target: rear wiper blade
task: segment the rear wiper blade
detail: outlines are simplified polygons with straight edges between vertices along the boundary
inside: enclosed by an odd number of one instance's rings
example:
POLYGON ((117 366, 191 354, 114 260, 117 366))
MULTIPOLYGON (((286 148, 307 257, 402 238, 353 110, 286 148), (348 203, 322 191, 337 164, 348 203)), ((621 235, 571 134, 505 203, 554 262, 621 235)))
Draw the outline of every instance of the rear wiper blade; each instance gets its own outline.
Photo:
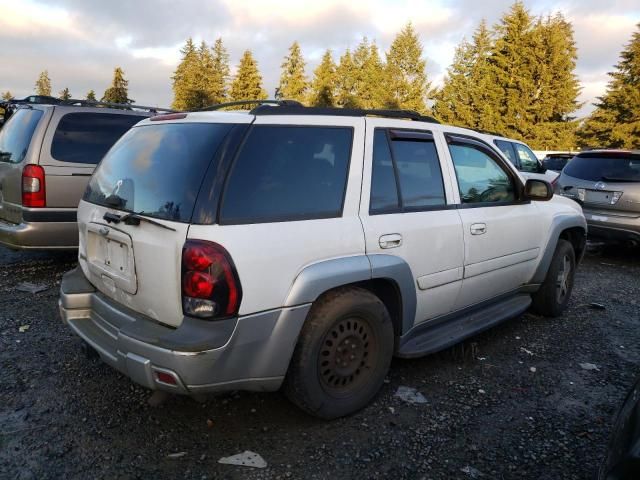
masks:
POLYGON ((144 216, 145 212, 131 212, 122 216, 119 216, 115 214, 108 212, 104 214, 103 219, 107 221, 107 223, 113 223, 117 224, 122 222, 128 225, 139 225, 141 221, 175 232, 176 230, 173 228, 156 221, 144 216))

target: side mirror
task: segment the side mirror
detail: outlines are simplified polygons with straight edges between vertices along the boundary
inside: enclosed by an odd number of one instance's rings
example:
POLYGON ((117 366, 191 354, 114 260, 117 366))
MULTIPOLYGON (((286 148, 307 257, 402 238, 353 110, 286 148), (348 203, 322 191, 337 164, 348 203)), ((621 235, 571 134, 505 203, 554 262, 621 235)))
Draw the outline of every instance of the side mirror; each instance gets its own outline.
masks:
POLYGON ((546 181, 537 179, 528 179, 525 184, 524 189, 524 194, 526 199, 538 201, 546 201, 550 200, 553 196, 553 189, 550 183, 546 181))

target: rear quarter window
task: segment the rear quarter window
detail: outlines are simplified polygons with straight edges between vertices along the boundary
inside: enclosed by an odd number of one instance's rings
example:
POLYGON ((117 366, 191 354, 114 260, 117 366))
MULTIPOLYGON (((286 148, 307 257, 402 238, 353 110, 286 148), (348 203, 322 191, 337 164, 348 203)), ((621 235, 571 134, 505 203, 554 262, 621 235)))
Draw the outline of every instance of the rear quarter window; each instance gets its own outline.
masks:
POLYGON ((18 109, 11 117, 0 131, 0 161, 8 163, 19 163, 24 160, 36 128, 43 114, 42 110, 32 109, 18 109))
POLYGON ((146 117, 141 116, 105 113, 78 112, 65 114, 60 120, 55 131, 51 147, 51 155, 55 160, 64 162, 95 165, 99 162, 118 139, 134 125, 146 117))
POLYGON ((258 125, 251 130, 231 170, 223 196, 220 217, 220 224, 264 223, 307 219, 340 217, 342 213, 351 153, 353 129, 346 127, 298 126, 284 126, 258 125))

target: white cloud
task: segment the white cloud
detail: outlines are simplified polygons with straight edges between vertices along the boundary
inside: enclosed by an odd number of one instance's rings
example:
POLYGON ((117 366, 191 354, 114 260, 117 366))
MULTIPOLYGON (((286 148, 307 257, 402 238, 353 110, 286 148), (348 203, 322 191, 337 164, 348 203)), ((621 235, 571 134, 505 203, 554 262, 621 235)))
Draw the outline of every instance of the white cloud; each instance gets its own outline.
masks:
MULTIPOLYGON (((308 62, 306 73, 310 76, 325 49, 331 48, 337 60, 347 46, 353 48, 363 36, 376 41, 381 50, 387 49, 397 31, 410 20, 422 38, 429 76, 435 86, 441 83, 456 46, 465 35, 468 39, 483 16, 491 24, 495 23, 511 5, 511 0, 484 0, 479 8, 477 0, 227 0, 183 0, 179 3, 172 0, 55 0, 0 0, 0 62, 3 66, 0 76, 0 90, 9 89, 17 95, 30 94, 39 71, 48 67, 56 92, 69 85, 73 94, 82 95, 91 88, 100 94, 110 81, 115 65, 122 66, 129 80, 131 96, 140 102, 165 106, 171 103, 171 76, 179 60, 181 47, 188 36, 211 43, 221 35, 230 52, 232 66, 236 65, 244 49, 251 48, 258 62, 268 91, 273 92, 279 77, 279 67, 290 44, 298 39, 308 62)), ((605 93, 608 72, 618 60, 619 53, 640 20, 640 2, 633 0, 524 0, 535 15, 561 11, 573 23, 579 54, 577 73, 583 85, 581 99, 587 103, 577 114, 589 113, 594 98, 605 93)))

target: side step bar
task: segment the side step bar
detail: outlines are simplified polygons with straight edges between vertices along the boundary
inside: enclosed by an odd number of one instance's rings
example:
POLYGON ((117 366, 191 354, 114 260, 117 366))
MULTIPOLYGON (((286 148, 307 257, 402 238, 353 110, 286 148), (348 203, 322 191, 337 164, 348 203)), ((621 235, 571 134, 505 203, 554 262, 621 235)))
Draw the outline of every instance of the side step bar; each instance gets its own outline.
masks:
POLYGON ((413 358, 433 353, 447 348, 506 320, 517 316, 526 311, 532 301, 529 294, 518 294, 481 308, 475 308, 428 321, 413 328, 405 335, 399 339, 399 343, 396 354, 399 358, 413 358))

